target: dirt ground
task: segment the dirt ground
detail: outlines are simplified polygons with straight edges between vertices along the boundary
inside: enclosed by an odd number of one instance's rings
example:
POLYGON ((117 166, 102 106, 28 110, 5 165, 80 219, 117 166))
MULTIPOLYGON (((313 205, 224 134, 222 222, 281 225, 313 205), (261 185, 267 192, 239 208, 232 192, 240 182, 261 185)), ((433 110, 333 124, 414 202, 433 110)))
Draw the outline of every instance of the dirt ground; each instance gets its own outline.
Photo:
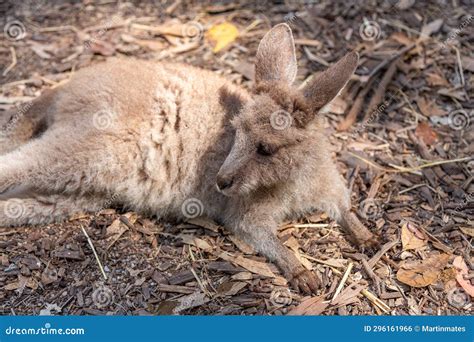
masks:
POLYGON ((278 235, 296 255, 319 275, 323 284, 319 296, 305 297, 289 288, 276 267, 213 223, 201 218, 184 223, 161 222, 116 208, 107 208, 93 215, 81 215, 63 223, 38 227, 0 228, 0 313, 6 315, 37 314, 83 315, 154 315, 158 314, 251 315, 318 314, 331 315, 464 315, 472 313, 474 261, 472 251, 474 231, 473 172, 474 25, 471 0, 401 1, 222 1, 64 1, 26 0, 0 3, 0 24, 4 28, 0 43, 0 110, 26 103, 45 90, 67 81, 76 70, 116 56, 144 59, 182 61, 214 71, 248 88, 252 86, 254 56, 260 39, 271 26, 286 21, 294 31, 299 62, 298 83, 302 82, 353 49, 362 56, 355 76, 323 115, 338 164, 351 189, 353 208, 370 228, 381 237, 382 247, 377 251, 362 251, 347 242, 339 227, 322 212, 296 222, 285 222, 278 235))

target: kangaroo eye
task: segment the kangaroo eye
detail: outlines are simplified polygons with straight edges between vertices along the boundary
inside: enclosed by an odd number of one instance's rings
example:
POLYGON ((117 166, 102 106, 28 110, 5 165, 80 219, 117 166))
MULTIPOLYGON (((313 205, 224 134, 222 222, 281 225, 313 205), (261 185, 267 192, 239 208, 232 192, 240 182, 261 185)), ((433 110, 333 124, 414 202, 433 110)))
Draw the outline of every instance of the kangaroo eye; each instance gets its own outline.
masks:
POLYGON ((259 155, 266 156, 271 156, 274 152, 270 147, 261 143, 260 142, 257 146, 257 152, 259 155))

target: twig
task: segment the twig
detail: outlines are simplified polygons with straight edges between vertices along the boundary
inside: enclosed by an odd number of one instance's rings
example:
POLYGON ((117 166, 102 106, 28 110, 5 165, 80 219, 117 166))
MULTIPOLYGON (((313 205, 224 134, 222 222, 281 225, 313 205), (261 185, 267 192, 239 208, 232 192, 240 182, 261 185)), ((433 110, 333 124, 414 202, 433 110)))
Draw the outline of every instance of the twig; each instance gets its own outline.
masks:
POLYGON ((464 87, 465 85, 465 81, 464 77, 463 72, 462 62, 459 50, 455 46, 454 48, 456 52, 456 55, 458 64, 460 77, 462 86, 464 87))
POLYGON ((361 293, 368 298, 370 302, 371 302, 376 306, 381 309, 384 313, 389 314, 391 309, 390 307, 372 293, 366 289, 362 289, 361 293))
POLYGON ((335 298, 338 296, 347 280, 350 273, 354 265, 353 262, 350 262, 336 290, 332 299, 331 302, 334 302, 335 298))
POLYGON ((384 244, 378 252, 367 262, 370 267, 373 268, 377 263, 383 255, 395 246, 401 241, 397 239, 398 240, 387 242, 389 243, 384 244))
POLYGON ((190 267, 190 269, 199 286, 204 293, 208 296, 212 296, 211 295, 207 289, 205 287, 202 281, 197 274, 193 267, 190 267))
POLYGON ((365 271, 370 278, 371 278, 374 283, 376 291, 379 296, 381 295, 380 278, 374 273, 367 260, 366 259, 362 259, 361 262, 365 271))
POLYGON ((380 63, 373 69, 369 75, 360 77, 361 82, 365 83, 372 79, 375 74, 376 74, 389 63, 394 60, 399 58, 401 56, 415 47, 417 45, 414 43, 412 44, 407 46, 400 50, 396 53, 388 58, 384 60, 380 63))
POLYGON ((418 171, 425 168, 451 163, 466 161, 472 159, 472 157, 467 157, 455 159, 435 161, 423 164, 419 166, 411 168, 407 168, 391 164, 390 165, 393 169, 383 167, 354 153, 349 151, 347 153, 354 157, 363 161, 371 166, 376 168, 385 172, 401 173, 418 171))
POLYGON ((407 168, 391 164, 389 165, 391 166, 398 169, 390 172, 409 172, 418 171, 425 168, 432 167, 439 165, 447 164, 452 163, 466 161, 472 159, 472 157, 462 157, 464 158, 460 158, 448 160, 443 160, 435 161, 423 164, 419 166, 411 168, 407 168))
MULTIPOLYGON (((412 131, 408 131, 408 135, 411 140, 415 145, 418 152, 423 159, 427 160, 431 160, 433 159, 431 154, 425 143, 424 143, 422 139, 418 139, 412 131)), ((431 176, 438 176, 441 180, 454 187, 458 187, 458 185, 454 182, 450 176, 443 171, 441 167, 435 166, 431 172, 431 176)))
POLYGON ((89 236, 83 226, 81 226, 81 228, 88 241, 89 244, 92 250, 96 260, 98 264, 102 274, 105 280, 107 280, 107 276, 105 272, 101 262, 99 258, 95 248, 89 236))

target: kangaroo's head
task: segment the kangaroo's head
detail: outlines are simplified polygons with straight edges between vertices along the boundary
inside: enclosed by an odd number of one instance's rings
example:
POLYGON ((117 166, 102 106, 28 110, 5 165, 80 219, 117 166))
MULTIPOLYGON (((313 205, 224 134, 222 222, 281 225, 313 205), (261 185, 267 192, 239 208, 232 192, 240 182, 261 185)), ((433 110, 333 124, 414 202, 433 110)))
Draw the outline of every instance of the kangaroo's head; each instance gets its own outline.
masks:
POLYGON ((290 27, 285 24, 278 24, 264 36, 258 48, 255 67, 255 86, 253 99, 245 104, 239 114, 231 121, 236 131, 232 148, 217 175, 217 187, 224 194, 230 196, 246 194, 262 189, 277 186, 291 179, 303 163, 313 161, 307 158, 308 152, 317 148, 318 141, 312 141, 310 132, 315 128, 311 124, 322 107, 335 98, 348 81, 357 66, 358 54, 352 51, 325 71, 316 75, 301 89, 292 87, 297 71, 297 66, 294 42, 290 27))

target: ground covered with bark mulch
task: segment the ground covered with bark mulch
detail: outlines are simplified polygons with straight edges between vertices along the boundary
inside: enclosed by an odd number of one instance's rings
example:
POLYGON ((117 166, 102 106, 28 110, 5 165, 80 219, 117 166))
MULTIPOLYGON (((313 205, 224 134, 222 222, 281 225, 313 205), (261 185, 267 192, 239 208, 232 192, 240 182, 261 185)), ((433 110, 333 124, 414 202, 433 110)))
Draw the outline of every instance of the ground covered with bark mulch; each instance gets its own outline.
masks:
POLYGON ((3 32, 0 47, 0 110, 26 103, 46 89, 67 81, 76 70, 115 56, 131 56, 142 59, 183 61, 212 70, 250 88, 253 76, 252 65, 259 40, 272 25, 286 21, 293 29, 299 61, 298 84, 355 48, 362 56, 353 80, 325 112, 326 126, 340 168, 352 190, 353 209, 381 239, 381 249, 365 253, 347 242, 339 227, 322 212, 296 222, 287 222, 279 229, 279 237, 305 264, 319 275, 323 284, 319 296, 305 297, 289 288, 277 269, 244 244, 205 218, 176 224, 108 208, 94 215, 75 216, 68 222, 40 227, 0 228, 0 314, 214 314, 277 315, 294 314, 355 315, 390 314, 463 315, 472 313, 473 280, 473 154, 474 24, 468 0, 446 1, 302 1, 217 2, 161 1, 13 1, 0 4, 3 32))

